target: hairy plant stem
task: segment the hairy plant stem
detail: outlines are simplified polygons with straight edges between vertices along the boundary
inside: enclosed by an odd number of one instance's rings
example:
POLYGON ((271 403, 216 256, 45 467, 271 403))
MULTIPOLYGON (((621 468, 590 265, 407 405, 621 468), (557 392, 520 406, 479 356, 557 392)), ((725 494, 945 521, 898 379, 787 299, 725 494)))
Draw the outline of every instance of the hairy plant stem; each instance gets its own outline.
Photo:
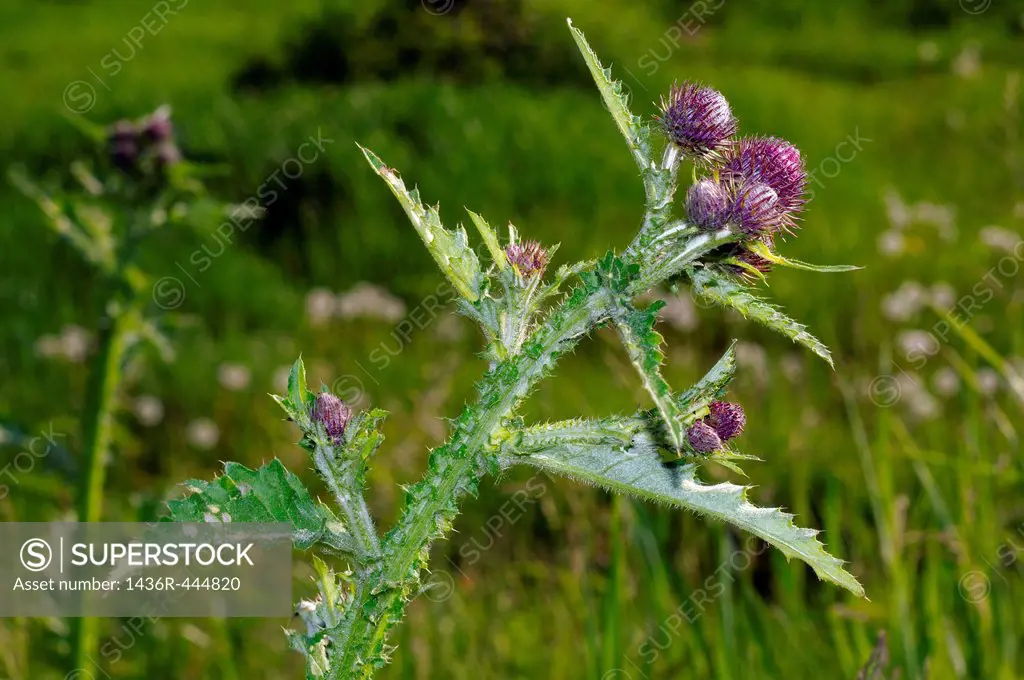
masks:
MULTIPOLYGON (((124 315, 120 312, 106 316, 99 338, 99 352, 95 358, 89 381, 84 422, 84 463, 78 491, 78 522, 97 522, 101 520, 107 458, 111 443, 116 396, 121 382, 121 366, 126 344, 124 315)), ((72 635, 72 658, 76 669, 87 668, 91 665, 88 654, 97 644, 97 619, 81 618, 73 620, 72 635)))
POLYGON ((318 471, 326 481, 344 518, 348 530, 352 533, 362 554, 377 559, 382 551, 377 532, 364 497, 361 493, 355 493, 351 490, 362 489, 362 483, 356 481, 356 472, 353 468, 346 469, 338 465, 335 450, 331 447, 317 449, 314 455, 314 462, 318 471))
MULTIPOLYGON (((345 619, 326 633, 331 640, 331 664, 328 679, 368 678, 387 658, 386 638, 392 626, 402 617, 406 603, 420 591, 419 573, 426 568, 430 543, 446 534, 458 513, 458 500, 466 493, 474 494, 483 475, 498 468, 497 445, 504 422, 542 377, 553 368, 559 357, 572 349, 583 336, 612 316, 616 299, 604 289, 582 296, 577 288, 524 343, 524 351, 492 366, 482 381, 478 401, 459 418, 448 442, 429 454, 427 475, 410 489, 406 507, 395 527, 385 536, 380 559, 358 569, 352 602, 347 606, 345 619)), ((679 260, 691 263, 720 243, 717 238, 700 235, 692 238, 679 260)), ((357 538, 362 530, 356 525, 357 538)))
POLYGON ((490 468, 487 458, 494 455, 491 444, 503 421, 557 360, 558 356, 570 350, 583 335, 608 317, 606 296, 594 295, 575 305, 571 299, 563 304, 533 336, 540 344, 541 350, 533 355, 521 354, 497 365, 486 378, 472 418, 460 419, 448 443, 432 452, 424 479, 410 490, 410 500, 398 523, 386 537, 382 564, 359 577, 347 619, 339 626, 330 678, 368 678, 375 668, 368 661, 383 654, 386 637, 391 627, 401 618, 406 600, 415 595, 420 570, 426 567, 428 549, 432 541, 445 533, 458 513, 457 500, 464 494, 474 492, 480 480, 490 468), (509 383, 502 376, 512 376, 509 383))

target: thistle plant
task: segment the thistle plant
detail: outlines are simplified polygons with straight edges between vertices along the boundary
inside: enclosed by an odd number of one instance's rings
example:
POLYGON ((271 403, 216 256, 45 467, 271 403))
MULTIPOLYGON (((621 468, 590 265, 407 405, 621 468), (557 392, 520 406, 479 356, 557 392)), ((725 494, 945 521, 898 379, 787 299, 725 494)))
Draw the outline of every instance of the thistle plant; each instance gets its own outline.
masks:
MULTIPOLYGON (((169 107, 162 107, 138 120, 120 120, 105 128, 76 118, 77 127, 103 151, 96 158, 75 161, 70 168, 73 181, 69 187, 59 183, 45 188, 28 177, 22 168, 12 168, 8 174, 13 184, 42 210, 46 225, 93 268, 97 302, 98 336, 89 376, 82 422, 80 465, 76 497, 79 522, 101 522, 107 465, 111 462, 115 420, 125 367, 139 347, 149 344, 167 359, 173 354, 166 333, 169 323, 148 294, 154 284, 137 262, 141 246, 156 232, 165 227, 195 223, 213 208, 221 211, 223 207, 206 197, 199 179, 203 169, 184 160, 176 144, 169 107)), ((82 668, 97 644, 96 619, 75 619, 72 626, 72 653, 74 666, 82 668)))
POLYGON ((287 394, 274 397, 301 434, 300 443, 333 496, 334 508, 313 498, 296 476, 275 459, 255 471, 231 462, 214 482, 188 481, 189 495, 169 503, 173 520, 211 521, 228 512, 233 521, 283 521, 292 523, 295 548, 314 552, 318 594, 296 606, 304 628, 286 631, 290 646, 305 656, 307 678, 367 678, 387 663, 393 651, 387 640, 410 600, 423 591, 431 544, 449 533, 464 497, 477 495, 482 478, 524 464, 611 490, 695 512, 742 528, 810 566, 818 576, 863 597, 863 588, 823 546, 815 531, 794 526, 791 515, 777 508, 757 508, 747 500, 745 487, 729 483, 703 484, 697 476, 704 466, 716 463, 736 472, 751 457, 734 447, 747 422, 742 407, 724 396, 737 369, 732 346, 691 388, 676 391, 663 378, 663 339, 655 329, 659 303, 639 307, 637 299, 658 285, 688 285, 691 293, 780 332, 831 363, 830 352, 801 325, 755 294, 752 285, 775 265, 831 270, 789 260, 775 252, 776 235, 793 232, 803 205, 805 177, 798 150, 784 141, 770 138, 735 139, 737 124, 723 95, 694 83, 673 88, 659 114, 646 121, 631 113, 621 87, 601 65, 580 32, 569 24, 572 35, 639 170, 646 196, 642 226, 628 245, 603 257, 547 270, 554 248, 521 239, 513 226, 505 243, 480 214, 468 213, 491 262, 482 264, 464 228, 446 229, 439 213, 373 152, 362 148, 367 161, 395 195, 427 249, 458 294, 457 309, 482 330, 489 367, 477 384, 477 398, 454 419, 448 442, 431 451, 423 479, 406 490, 404 508, 394 527, 382 535, 374 525, 364 495, 368 467, 383 441, 380 427, 387 413, 375 408, 357 414, 324 387, 317 394, 308 386, 301 358, 292 368, 287 394), (651 402, 631 415, 526 424, 517 412, 538 382, 551 375, 559 361, 598 327, 614 327, 651 402), (676 198, 683 160, 692 162, 696 178, 688 191, 676 198))

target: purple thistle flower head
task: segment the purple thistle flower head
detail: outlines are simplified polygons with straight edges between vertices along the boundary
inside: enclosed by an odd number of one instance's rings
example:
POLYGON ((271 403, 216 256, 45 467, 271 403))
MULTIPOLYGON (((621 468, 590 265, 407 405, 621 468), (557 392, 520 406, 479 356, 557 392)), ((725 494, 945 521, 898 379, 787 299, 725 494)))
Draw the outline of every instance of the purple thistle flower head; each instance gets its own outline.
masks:
POLYGON ((727 224, 730 214, 730 199, 728 190, 720 184, 710 179, 704 179, 692 185, 687 192, 686 199, 686 210, 690 221, 702 229, 710 231, 718 230, 727 224))
POLYGON ((704 421, 699 421, 691 425, 687 432, 687 439, 694 450, 700 453, 710 453, 721 448, 722 443, 721 439, 715 430, 704 421))
POLYGON ((707 423, 712 427, 722 441, 726 441, 735 437, 743 432, 746 421, 745 413, 742 407, 738 404, 720 401, 715 401, 710 404, 710 414, 707 419, 707 423))
POLYGON ((535 241, 527 241, 509 244, 504 250, 509 263, 513 265, 522 276, 526 277, 542 275, 548 263, 548 253, 535 241))
POLYGON ((741 185, 736 192, 732 208, 732 219, 742 232, 752 235, 769 233, 781 223, 781 214, 778 195, 770 186, 765 183, 753 181, 741 185))
POLYGON ((670 141, 685 152, 703 161, 708 161, 719 155, 730 143, 737 130, 737 122, 725 97, 719 91, 691 82, 686 82, 681 85, 673 85, 668 97, 662 99, 661 108, 662 113, 658 119, 670 141))
POLYGON ((722 169, 722 176, 738 183, 755 182, 766 184, 776 193, 783 226, 792 226, 797 213, 801 211, 806 201, 805 195, 807 178, 800 152, 795 146, 779 138, 752 137, 742 139, 731 149, 722 169))
POLYGON ((352 414, 351 408, 336 396, 328 392, 321 392, 316 396, 311 415, 313 421, 322 425, 329 437, 336 441, 340 441, 352 414))

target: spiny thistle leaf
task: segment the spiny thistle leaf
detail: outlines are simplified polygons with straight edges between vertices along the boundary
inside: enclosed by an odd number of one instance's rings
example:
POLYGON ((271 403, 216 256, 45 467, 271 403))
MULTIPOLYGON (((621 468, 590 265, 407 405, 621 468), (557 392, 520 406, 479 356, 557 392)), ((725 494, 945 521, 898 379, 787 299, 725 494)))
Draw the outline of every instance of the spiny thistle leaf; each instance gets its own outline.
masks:
POLYGON ((644 310, 629 307, 623 304, 614 318, 614 322, 630 360, 642 380, 645 389, 651 397, 665 426, 671 443, 678 454, 684 448, 685 432, 680 410, 673 396, 672 390, 661 374, 661 367, 664 362, 664 354, 661 348, 663 338, 655 329, 658 312, 666 303, 658 300, 644 310))
POLYGON ((585 419, 574 419, 536 425, 519 430, 515 439, 517 446, 515 453, 520 454, 549 448, 554 445, 575 444, 616 444, 624 448, 632 442, 633 438, 644 426, 644 420, 640 418, 631 418, 613 417, 599 420, 585 419))
POLYGON ((307 550, 318 542, 342 552, 352 552, 354 545, 351 536, 326 506, 314 501, 300 480, 276 458, 255 471, 233 461, 225 464, 224 475, 209 482, 194 479, 184 484, 192 493, 184 498, 168 502, 172 520, 179 522, 229 521, 240 522, 286 522, 292 525, 293 539, 296 549, 307 550))
POLYGON ((467 208, 466 210, 475 226, 480 234, 495 264, 501 272, 508 268, 508 261, 504 251, 500 245, 497 235, 483 217, 467 208))
POLYGON ((735 339, 717 363, 695 384, 679 396, 678 401, 679 407, 684 415, 684 422, 688 425, 698 415, 708 408, 711 402, 721 397, 736 373, 735 339))
POLYGON ((452 232, 443 227, 437 207, 422 204, 418 189, 408 190, 397 171, 389 167, 370 150, 360 146, 368 162, 378 175, 386 182, 401 205, 432 256, 460 295, 470 301, 478 300, 482 274, 477 256, 470 246, 466 232, 461 227, 452 232))
POLYGON ((744 316, 784 335, 797 343, 806 347, 833 366, 831 355, 827 347, 807 331, 805 326, 784 314, 776 307, 755 296, 746 288, 727 275, 706 267, 686 269, 695 292, 702 297, 721 306, 734 308, 744 316))
POLYGON ((855 271, 864 268, 856 265, 817 265, 783 257, 769 248, 764 242, 754 240, 746 245, 750 251, 772 263, 791 268, 824 273, 831 273, 855 271))
POLYGON ((288 391, 288 400, 292 409, 303 414, 307 411, 313 402, 314 396, 308 388, 304 364, 300 356, 293 364, 289 374, 287 387, 288 391))
POLYGON ((817 531, 798 527, 793 524, 792 515, 777 508, 758 508, 745 499, 747 488, 730 483, 703 485, 696 478, 697 465, 666 465, 661 462, 656 445, 648 432, 635 436, 632 448, 625 452, 617 446, 569 444, 506 459, 507 464, 528 463, 548 472, 557 473, 610 490, 708 515, 752 533, 779 549, 789 558, 796 557, 810 566, 820 578, 845 588, 858 596, 864 597, 863 587, 843 567, 843 562, 827 553, 816 537, 817 531))
POLYGON ((595 53, 587 42, 583 33, 573 25, 571 19, 567 19, 571 33, 598 88, 606 106, 627 143, 637 163, 644 171, 651 167, 648 144, 648 128, 643 125, 641 118, 631 113, 622 83, 612 79, 610 69, 604 68, 595 53))

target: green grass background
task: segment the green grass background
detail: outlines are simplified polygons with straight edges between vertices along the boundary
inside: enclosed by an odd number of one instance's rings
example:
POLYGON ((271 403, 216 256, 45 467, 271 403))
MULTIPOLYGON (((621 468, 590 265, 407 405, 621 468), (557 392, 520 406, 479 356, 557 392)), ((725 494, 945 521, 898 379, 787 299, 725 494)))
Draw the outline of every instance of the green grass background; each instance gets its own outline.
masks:
MULTIPOLYGON (((903 330, 931 328, 940 317, 930 310, 897 324, 882 315, 882 299, 908 281, 947 284, 962 298, 1005 256, 978 237, 985 226, 1024 231, 1021 88, 1024 5, 1007 0, 950 2, 922 0, 821 2, 726 0, 694 34, 675 42, 670 26, 694 20, 690 3, 554 0, 489 3, 435 17, 416 2, 353 3, 192 0, 109 78, 99 64, 153 6, 136 1, 11 2, 0 5, 0 165, 23 164, 36 175, 56 180, 87 147, 62 104, 66 86, 81 79, 97 87, 88 119, 101 123, 170 103, 186 155, 223 164, 227 172, 210 184, 218 199, 241 202, 318 130, 336 142, 285 193, 278 223, 251 227, 187 287, 173 364, 149 356, 130 367, 105 499, 106 520, 150 520, 185 478, 213 476, 224 459, 255 465, 274 455, 315 485, 294 433, 268 397, 275 372, 302 352, 317 381, 355 375, 366 390, 362 400, 392 411, 368 498, 382 525, 393 521, 403 484, 415 479, 482 369, 476 333, 467 322, 440 318, 416 333, 385 370, 367 361, 383 342, 394 348, 393 323, 349 319, 313 327, 305 314, 306 294, 318 286, 341 292, 364 280, 386 287, 413 307, 437 286, 439 276, 390 194, 364 163, 353 142, 371 147, 457 222, 464 205, 546 243, 561 243, 560 263, 628 244, 638 221, 642 193, 634 168, 574 49, 564 21, 570 15, 632 91, 635 110, 646 115, 675 79, 703 79, 727 95, 745 133, 776 134, 796 143, 822 178, 797 238, 784 242, 784 253, 804 260, 864 264, 862 272, 832 276, 787 270, 772 273, 768 293, 834 349, 837 370, 731 315, 701 308, 696 330, 667 329, 670 383, 683 387, 709 367, 733 337, 750 344, 734 392, 750 418, 742 446, 765 460, 749 466, 755 503, 783 505, 812 527, 863 583, 871 600, 855 601, 772 550, 746 558, 747 537, 696 518, 542 476, 543 493, 520 511, 508 500, 531 479, 525 470, 486 484, 480 498, 468 500, 451 540, 434 547, 436 591, 412 605, 383 678, 853 678, 886 630, 893 677, 1009 679, 1024 676, 1024 573, 1017 558, 1024 544, 1019 428, 1024 407, 1003 381, 993 395, 977 384, 991 366, 980 345, 952 335, 921 371, 908 364, 898 341, 903 330), (928 391, 943 368, 956 370, 962 386, 928 417, 915 416, 909 387, 895 405, 880 409, 870 398, 873 378, 905 373, 928 391), (921 219, 904 229, 906 251, 896 258, 879 253, 878 238, 890 228, 885 193, 952 209, 955 234, 945 238, 921 219), (328 72, 341 54, 348 72, 342 83, 309 77, 300 54, 325 36, 332 47, 312 61, 328 72), (200 416, 215 420, 221 436, 212 451, 190 446, 185 426, 200 416), (142 427, 129 407, 143 393, 159 396, 166 413, 157 427, 142 427), (235 393, 217 383, 217 368, 229 361, 252 369, 250 387, 235 393), (837 144, 857 134, 869 142, 834 174, 837 144), (258 87, 238 87, 241 73, 270 73, 258 87), (505 52, 488 51, 488 29, 501 33, 505 52)), ((72 454, 40 459, 0 503, 3 521, 73 519, 74 466, 87 365, 38 356, 36 340, 71 323, 95 331, 94 281, 70 249, 54 241, 33 205, 0 183, 0 415, 28 434, 53 426, 72 454)), ((103 630, 127 649, 103 670, 113 678, 300 678, 299 657, 285 650, 280 621, 158 621, 133 634, 113 619, 103 630)), ((630 411, 645 398, 613 340, 600 332, 533 395, 526 412, 536 419, 630 411)), ((65 678, 69 645, 65 620, 0 620, 0 679, 65 678)), ((968 325, 1002 358, 1024 356, 1024 282, 1014 272, 968 325)), ((199 247, 218 248, 207 233, 160 232, 143 256, 153 277, 175 276, 199 247)), ((19 447, 5 446, 0 463, 12 461, 19 447)))

